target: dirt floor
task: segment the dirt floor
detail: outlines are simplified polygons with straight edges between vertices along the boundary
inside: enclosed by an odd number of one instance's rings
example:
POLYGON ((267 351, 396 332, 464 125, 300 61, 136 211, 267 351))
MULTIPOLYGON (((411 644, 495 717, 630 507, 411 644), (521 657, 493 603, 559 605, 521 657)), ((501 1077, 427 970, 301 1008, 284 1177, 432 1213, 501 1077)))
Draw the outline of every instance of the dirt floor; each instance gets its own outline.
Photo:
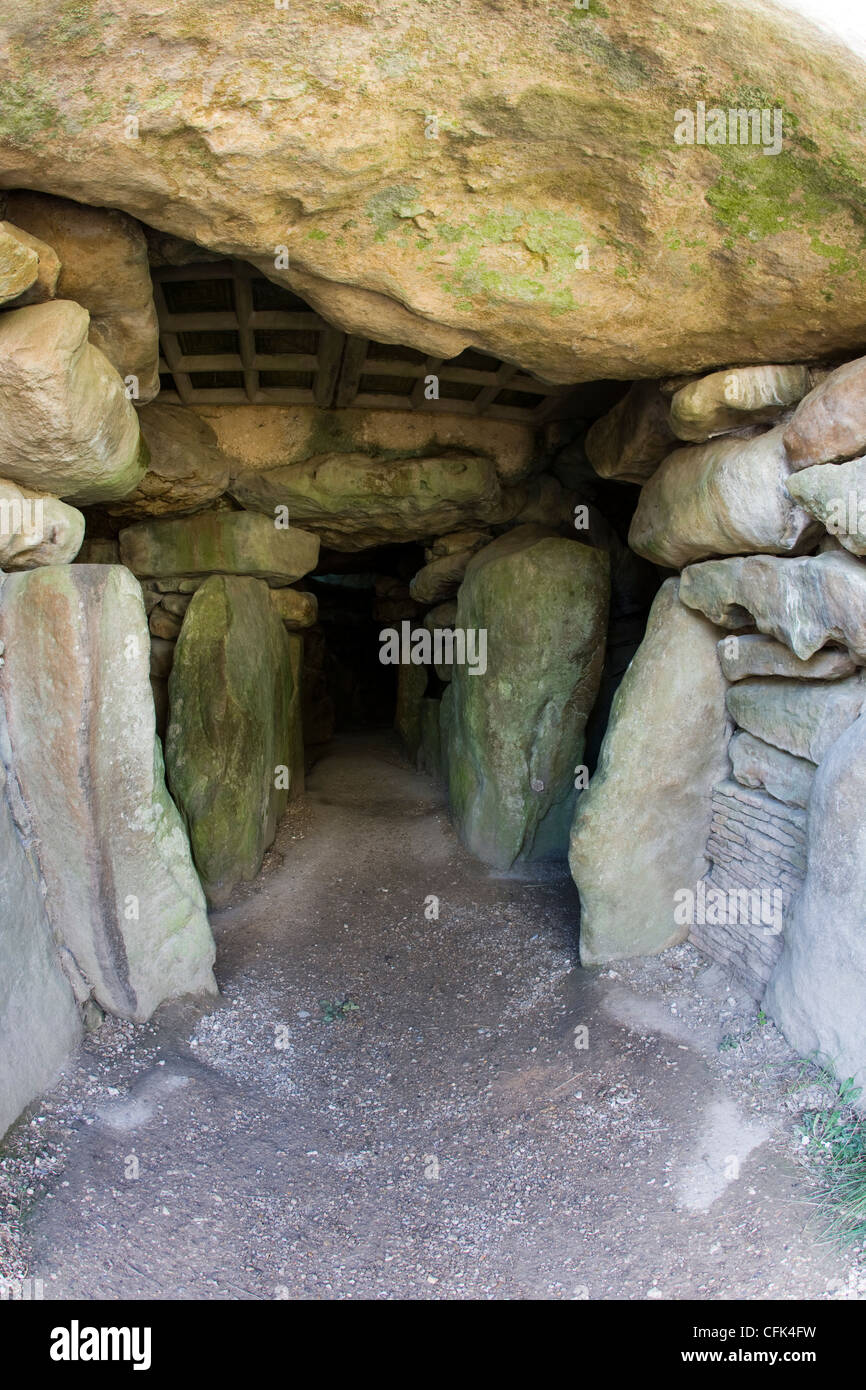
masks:
POLYGON ((145 1027, 108 1020, 87 1041, 58 1087, 19 1124, 0 1163, 0 1254, 7 1274, 41 1279, 45 1298, 174 1299, 372 1298, 597 1299, 863 1298, 866 1281, 851 1257, 822 1242, 795 1125, 801 1068, 773 1027, 689 946, 608 970, 585 972, 576 965, 576 889, 559 868, 522 877, 490 873, 458 846, 436 784, 412 772, 389 736, 341 739, 313 769, 305 798, 290 810, 260 878, 214 918, 222 1001, 207 1011, 189 1003, 164 1009, 145 1027))

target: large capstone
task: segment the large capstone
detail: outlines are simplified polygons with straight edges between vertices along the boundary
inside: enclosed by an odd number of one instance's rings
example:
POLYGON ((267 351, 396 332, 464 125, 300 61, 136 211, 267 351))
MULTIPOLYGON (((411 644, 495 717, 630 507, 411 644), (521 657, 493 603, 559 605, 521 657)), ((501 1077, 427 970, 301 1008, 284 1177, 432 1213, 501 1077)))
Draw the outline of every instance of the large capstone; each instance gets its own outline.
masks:
POLYGON ((112 1013, 141 1021, 163 1001, 186 993, 214 992, 214 947, 183 824, 165 786, 149 678, 150 643, 140 588, 128 571, 118 566, 56 565, 6 577, 0 592, 0 638, 5 644, 5 663, 0 669, 0 695, 5 703, 14 775, 29 819, 35 855, 47 888, 46 910, 78 989, 112 1013))
POLYGON ((105 356, 87 340, 88 314, 72 301, 59 300, 6 312, 0 318, 0 476, 34 489, 55 494, 75 504, 121 499, 134 489, 145 472, 147 453, 141 439, 135 409, 126 395, 122 381, 105 356))
POLYGON ((707 870, 706 845, 712 816, 711 790, 728 773, 725 686, 716 651, 719 630, 679 602, 676 579, 664 583, 652 606, 646 634, 615 695, 598 765, 587 790, 579 797, 571 836, 570 867, 581 897, 580 956, 585 965, 662 951, 688 936, 688 897, 707 870))
POLYGON ((119 533, 121 561, 140 578, 193 577, 224 573, 257 577, 277 587, 292 584, 316 566, 319 549, 318 538, 292 525, 282 528, 275 524, 275 520, 254 512, 211 511, 188 518, 135 523, 119 533))
POLYGON ((169 681, 170 715, 166 740, 166 763, 170 787, 188 827, 194 859, 210 903, 223 906, 238 883, 255 878, 288 800, 295 747, 291 723, 299 718, 298 702, 292 700, 294 686, 289 637, 270 600, 267 585, 253 578, 217 575, 198 588, 186 612, 169 681))
POLYGON ((459 833, 472 852, 487 863, 506 870, 518 860, 565 856, 574 801, 575 767, 581 762, 585 727, 600 681, 609 595, 608 555, 529 525, 516 528, 473 556, 458 595, 456 630, 466 633, 467 651, 485 651, 486 663, 454 662, 443 741, 452 810, 459 833))
POLYGON ((866 933, 863 926, 866 901, 866 721, 862 716, 853 723, 832 747, 817 771, 808 804, 808 872, 785 932, 783 950, 765 996, 765 1009, 782 1029, 791 1044, 803 1055, 814 1055, 833 1068, 840 1079, 853 1078, 855 1085, 866 1089, 866 933))
POLYGON ((751 552, 792 553, 807 547, 820 530, 813 518, 793 501, 784 484, 790 473, 780 426, 750 439, 722 438, 671 453, 643 487, 629 533, 629 543, 638 554, 668 568, 679 568, 709 556, 751 552))
POLYGON ((18 7, 6 5, 0 26, 5 102, 0 127, 0 183, 47 190, 86 203, 110 204, 165 232, 255 263, 340 327, 383 343, 405 343, 441 360, 474 348, 558 382, 694 374, 727 363, 805 361, 862 346, 866 287, 860 280, 866 159, 859 120, 866 107, 866 71, 859 57, 788 9, 700 0, 619 0, 585 6, 497 4, 482 0, 438 7, 432 42, 427 9, 222 0, 220 7, 116 2, 96 12, 29 5, 24 29, 18 7), (697 103, 707 93, 708 128, 722 118, 720 143, 704 141, 697 103), (759 144, 745 149, 754 107, 767 107, 759 144), (275 268, 275 248, 290 248, 287 269, 275 268), (128 115, 138 121, 138 138, 125 138, 128 115))

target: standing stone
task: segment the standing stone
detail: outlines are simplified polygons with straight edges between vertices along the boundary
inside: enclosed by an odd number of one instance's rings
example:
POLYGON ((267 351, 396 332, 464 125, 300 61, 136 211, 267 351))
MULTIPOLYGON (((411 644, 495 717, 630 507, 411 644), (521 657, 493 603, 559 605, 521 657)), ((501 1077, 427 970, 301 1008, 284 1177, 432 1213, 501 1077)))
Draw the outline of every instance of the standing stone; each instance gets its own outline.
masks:
MULTIPOLYGON (((299 633, 287 630, 291 679, 291 692, 289 704, 290 773, 289 800, 294 801, 303 794, 305 783, 305 762, 303 716, 303 693, 304 637, 299 633)), ((278 591, 270 590, 271 597, 278 591)))
POLYGON ((69 301, 59 300, 10 311, 0 316, 0 475, 28 487, 53 493, 75 504, 119 499, 135 488, 145 469, 147 454, 142 445, 136 413, 116 372, 100 351, 87 342, 87 312, 69 301))
POLYGON ((655 381, 640 381, 633 384, 622 400, 592 425, 587 434, 585 442, 586 454, 595 471, 602 477, 640 484, 649 478, 677 441, 668 419, 669 405, 655 381))
POLYGON ((420 703, 421 712, 420 723, 420 744, 418 752, 418 769, 436 778, 442 778, 442 761, 440 715, 440 700, 424 697, 420 703))
POLYGON ((850 1077, 866 1093, 866 931, 866 814, 866 718, 855 721, 831 748, 815 776, 808 811, 808 870, 785 934, 783 950, 765 996, 765 1008, 798 1053, 817 1056, 832 1067, 841 1081, 850 1077))
POLYGON ((193 854, 209 902, 222 907, 238 883, 255 878, 288 800, 293 754, 291 721, 293 686, 289 638, 263 583, 255 579, 218 575, 208 580, 195 594, 186 613, 169 680, 170 716, 166 739, 166 761, 169 785, 188 827, 193 854))
POLYGON ((70 563, 78 553, 84 536, 85 520, 83 514, 52 496, 30 491, 4 479, 0 479, 0 568, 7 571, 30 569, 43 565, 70 563))
POLYGON ((680 604, 677 580, 669 579, 661 588, 651 608, 646 634, 615 695, 598 765, 589 787, 578 800, 571 837, 570 868, 581 897, 580 956, 584 965, 659 952, 685 939, 689 926, 675 920, 678 890, 693 891, 708 867, 705 849, 710 828, 712 787, 728 774, 725 688, 716 652, 718 629, 680 604))
POLYGON ((401 663, 397 669, 397 691, 394 726, 406 749, 407 754, 411 761, 415 761, 421 741, 421 707, 428 681, 428 668, 424 665, 416 665, 409 663, 401 663))
POLYGON ((5 663, 0 669, 0 695, 5 703, 14 772, 31 825, 35 853, 47 888, 46 909, 82 998, 91 993, 102 1007, 120 1016, 143 1022, 163 1000, 191 992, 214 992, 214 946, 182 823, 164 784, 161 749, 155 736, 153 700, 149 683, 150 645, 140 587, 121 566, 52 566, 5 577, 0 595, 0 638, 5 644, 5 663))
POLYGON ((866 450, 866 356, 847 363, 830 374, 803 399, 784 430, 784 442, 789 459, 794 470, 802 470, 816 464, 852 459, 866 450))
POLYGON ((291 585, 316 566, 319 549, 319 539, 293 526, 281 530, 274 525, 274 520, 253 512, 205 512, 186 519, 140 522, 121 531, 119 537, 122 562, 138 577, 199 576, 221 573, 253 576, 278 586, 291 585))
POLYGON ((843 644, 859 663, 866 662, 866 564, 841 551, 835 551, 789 560, 759 554, 689 566, 681 575, 680 598, 688 606, 700 611, 724 628, 740 628, 754 623, 762 632, 775 636, 803 660, 807 660, 828 642, 843 644))
POLYGON ((859 715, 866 698, 866 678, 862 672, 841 681, 802 681, 782 678, 753 678, 729 687, 726 699, 729 714, 737 724, 765 742, 801 758, 820 763, 830 747, 859 715))
POLYGON ((53 1083, 59 1070, 80 1039, 82 1027, 73 992, 61 969, 58 952, 40 893, 37 865, 13 819, 7 794, 5 769, 0 761, 0 903, 4 904, 0 917, 0 1140, 27 1104, 53 1083))
POLYGON ((153 398, 159 390, 158 361, 158 324, 149 269, 147 244, 141 224, 121 210, 94 207, 39 192, 16 191, 7 195, 8 216, 12 222, 50 245, 59 256, 62 266, 57 284, 58 296, 81 304, 90 314, 90 341, 101 350, 123 378, 133 375, 138 383, 137 399, 143 403, 153 398))
POLYGON ((629 545, 640 555, 665 567, 678 568, 709 556, 752 552, 789 553, 807 546, 819 529, 812 517, 793 502, 784 484, 791 471, 786 459, 781 426, 750 439, 723 438, 670 453, 643 488, 629 533, 629 545))
POLYGON ((574 803, 575 766, 581 762, 586 721, 596 695, 602 667, 609 594, 608 558, 606 553, 557 536, 533 525, 512 530, 473 556, 458 596, 457 630, 486 635, 486 670, 473 674, 471 665, 455 663, 448 695, 443 700, 443 752, 448 768, 450 802, 458 831, 470 850, 485 862, 505 870, 518 860, 564 856, 574 803))
POLYGON ((673 431, 682 440, 699 442, 726 431, 775 420, 786 410, 805 396, 810 387, 810 370, 804 365, 784 366, 761 365, 735 368, 715 373, 687 384, 675 393, 670 404, 670 420, 673 431))

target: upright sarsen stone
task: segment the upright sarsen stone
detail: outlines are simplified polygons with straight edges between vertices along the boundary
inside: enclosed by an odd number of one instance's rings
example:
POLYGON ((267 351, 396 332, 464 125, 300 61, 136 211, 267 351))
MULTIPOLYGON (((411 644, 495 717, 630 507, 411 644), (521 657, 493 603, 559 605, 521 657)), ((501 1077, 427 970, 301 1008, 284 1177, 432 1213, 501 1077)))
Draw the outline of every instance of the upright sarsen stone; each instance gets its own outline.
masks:
POLYGON ((292 699, 293 679, 289 637, 270 600, 267 585, 253 578, 220 575, 211 577, 192 597, 177 644, 169 684, 170 715, 166 739, 166 761, 170 786, 188 826, 194 859, 210 903, 224 905, 237 883, 255 877, 288 800, 293 764, 297 764, 297 748, 291 721, 300 719, 299 702, 292 699))
POLYGON ((580 954, 583 965, 659 952, 687 937, 689 927, 675 921, 676 892, 693 891, 708 867, 705 850, 711 819, 711 789, 728 774, 725 684, 717 654, 718 629, 678 601, 678 581, 669 579, 655 598, 644 638, 615 695, 598 765, 589 787, 578 800, 571 837, 570 866, 582 900, 580 954))
POLYGON ((582 757, 585 724, 596 695, 602 669, 609 594, 609 563, 607 553, 529 525, 516 528, 474 555, 458 595, 456 629, 486 631, 486 670, 473 675, 471 665, 454 662, 452 683, 442 705, 442 737, 452 811, 460 836, 476 856, 503 870, 518 860, 565 856, 574 800, 575 767, 582 757))
POLYGON ((77 1044, 83 1030, 73 991, 60 966, 58 952, 40 892, 37 867, 13 819, 6 792, 6 772, 0 760, 0 976, 0 1140, 25 1106, 53 1082, 59 1069, 77 1044))
POLYGON ((54 565, 5 577, 0 592, 0 638, 5 644, 0 693, 6 709, 13 770, 30 823, 35 855, 47 888, 46 909, 79 995, 92 995, 104 1009, 141 1022, 164 1000, 190 992, 214 992, 214 947, 183 824, 165 786, 149 678, 150 642, 140 587, 128 572, 120 566, 54 565))

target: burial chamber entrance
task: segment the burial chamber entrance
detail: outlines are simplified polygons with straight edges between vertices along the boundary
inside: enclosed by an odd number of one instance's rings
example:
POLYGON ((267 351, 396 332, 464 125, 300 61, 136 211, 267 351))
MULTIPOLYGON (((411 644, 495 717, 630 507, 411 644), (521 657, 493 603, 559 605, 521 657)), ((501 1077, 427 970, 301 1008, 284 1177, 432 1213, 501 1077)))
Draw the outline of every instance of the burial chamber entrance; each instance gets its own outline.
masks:
MULTIPOLYGON (((288 768, 278 792, 293 796, 336 734, 395 728, 412 763, 451 786, 449 763, 469 769, 477 791, 510 780, 526 803, 504 833, 487 810, 455 806, 457 828, 478 857, 501 867, 533 854, 565 860, 579 766, 594 767, 614 690, 641 638, 659 575, 626 547, 637 487, 598 476, 582 448, 587 429, 628 391, 622 381, 556 386, 472 348, 449 360, 337 330, 290 289, 242 261, 217 259, 150 266, 159 325, 159 395, 138 410, 151 456, 152 494, 86 510, 87 536, 80 560, 121 558, 142 582, 152 641, 151 679, 170 788, 187 822, 196 863, 212 904, 224 902, 234 882, 250 877, 274 831, 286 797, 247 785, 248 810, 215 753, 222 736, 199 697, 192 717, 186 685, 202 682, 204 666, 237 668, 244 659, 238 578, 256 579, 286 631, 294 697, 278 718, 290 720, 292 752, 279 753, 280 733, 261 734, 261 691, 274 674, 262 668, 248 690, 232 690, 239 747, 248 739, 262 758, 260 782, 271 765, 288 768), (220 784, 234 812, 264 822, 244 865, 221 865, 233 837, 226 826, 221 846, 204 845, 195 823, 211 815, 220 784), (498 680, 499 648, 509 648, 505 680, 519 684, 525 695, 512 714, 490 709, 463 718, 462 692, 480 692, 491 660, 491 684, 498 680), (289 548, 303 536, 316 550, 282 568, 248 540, 234 548, 222 533, 253 521, 289 548), (477 569, 496 544, 503 548, 504 572, 457 625, 457 597, 471 563, 477 569), (217 622, 226 629, 225 643, 215 640, 210 617, 208 658, 195 654, 197 616, 220 577, 226 581, 217 622), (181 497, 176 474, 222 470, 224 486, 203 500, 181 497), (530 591, 545 561, 532 550, 547 540, 563 563, 536 612, 530 591), (444 723, 448 705, 456 704, 461 732, 450 753, 444 723), (431 640, 428 657, 408 659, 407 634, 431 640), (469 671, 458 674, 459 696, 449 695, 455 665, 467 660, 464 627, 469 622, 469 671), (568 559, 586 548, 597 556, 585 574, 568 559), (196 757, 192 719, 212 735, 196 757), (504 767, 486 768, 487 746, 497 746, 504 767), (194 534, 210 527, 202 561, 194 534), (510 578, 510 537, 516 537, 517 568, 510 578), (385 653, 396 636, 402 658, 385 653), (570 624, 555 616, 573 609, 570 624)), ((224 692, 213 689, 210 703, 224 709, 224 692)))

